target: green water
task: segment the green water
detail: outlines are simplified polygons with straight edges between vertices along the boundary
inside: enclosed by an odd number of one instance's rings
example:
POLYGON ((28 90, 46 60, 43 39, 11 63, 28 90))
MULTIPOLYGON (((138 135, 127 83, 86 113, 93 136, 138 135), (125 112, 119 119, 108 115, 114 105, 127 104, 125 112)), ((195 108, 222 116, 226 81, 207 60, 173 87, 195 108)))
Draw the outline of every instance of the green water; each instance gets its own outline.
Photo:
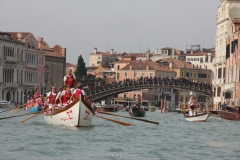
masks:
MULTIPOLYGON (((115 123, 94 117, 92 121, 92 126, 84 128, 77 128, 61 126, 55 126, 47 125, 41 115, 22 123, 18 122, 28 116, 2 120, 0 122, 0 160, 64 160, 117 159, 158 160, 197 160, 212 159, 217 160, 221 159, 232 160, 238 160, 240 156, 240 122, 229 121, 214 117, 210 117, 207 122, 203 123, 185 121, 182 115, 178 114, 173 116, 174 112, 168 113, 150 112, 146 112, 146 119, 159 122, 159 125, 118 117, 103 115, 102 116, 123 121, 134 124, 135 126, 126 127, 115 123)), ((0 117, 9 116, 11 113, 0 113, 0 117)), ((121 112, 117 114, 127 115, 127 112, 121 112)))

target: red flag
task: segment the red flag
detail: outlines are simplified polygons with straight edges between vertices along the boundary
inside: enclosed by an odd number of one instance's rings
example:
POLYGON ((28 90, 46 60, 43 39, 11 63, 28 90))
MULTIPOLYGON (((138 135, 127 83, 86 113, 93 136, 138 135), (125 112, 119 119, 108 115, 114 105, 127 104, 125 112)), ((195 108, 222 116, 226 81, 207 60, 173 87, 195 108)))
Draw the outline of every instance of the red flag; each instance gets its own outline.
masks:
POLYGON ((235 62, 236 63, 237 63, 237 59, 238 53, 237 45, 235 44, 234 56, 235 62))

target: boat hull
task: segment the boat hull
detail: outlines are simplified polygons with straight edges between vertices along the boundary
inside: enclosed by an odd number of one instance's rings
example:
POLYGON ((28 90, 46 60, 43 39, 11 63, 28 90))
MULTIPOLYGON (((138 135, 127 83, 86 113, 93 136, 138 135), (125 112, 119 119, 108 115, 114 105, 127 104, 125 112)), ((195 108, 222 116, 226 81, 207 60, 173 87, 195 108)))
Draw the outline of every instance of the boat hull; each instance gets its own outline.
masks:
POLYGON ((155 106, 153 107, 149 107, 149 111, 151 112, 155 112, 156 108, 155 106))
POLYGON ((145 115, 145 111, 139 110, 138 110, 132 114, 130 114, 130 116, 135 117, 144 117, 145 115))
POLYGON ((63 109, 59 109, 62 111, 57 111, 57 113, 50 114, 46 114, 45 113, 44 118, 47 124, 56 125, 61 125, 77 127, 83 127, 90 126, 94 113, 94 112, 90 105, 88 104, 80 98, 77 99, 63 109))
POLYGON ((204 122, 209 118, 210 114, 211 113, 205 113, 203 114, 196 115, 194 116, 184 115, 184 117, 186 121, 195 122, 204 122))
POLYGON ((10 104, 2 104, 1 103, 0 108, 9 109, 14 109, 16 107, 14 105, 10 104))
POLYGON ((220 117, 224 119, 232 120, 236 121, 240 121, 240 114, 239 114, 232 112, 228 112, 223 110, 219 110, 217 111, 220 117))
POLYGON ((209 111, 211 115, 216 117, 220 117, 217 111, 215 110, 213 111, 209 111))

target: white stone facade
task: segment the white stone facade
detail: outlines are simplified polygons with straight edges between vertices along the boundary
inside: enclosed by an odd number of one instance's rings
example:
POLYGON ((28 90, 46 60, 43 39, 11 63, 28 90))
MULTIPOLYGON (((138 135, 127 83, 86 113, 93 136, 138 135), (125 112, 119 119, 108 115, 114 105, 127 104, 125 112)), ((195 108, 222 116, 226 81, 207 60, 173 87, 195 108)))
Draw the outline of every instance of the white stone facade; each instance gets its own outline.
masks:
POLYGON ((225 83, 225 79, 226 57, 226 41, 230 36, 232 33, 232 26, 231 28, 232 20, 233 18, 240 17, 239 11, 240 9, 240 1, 239 1, 220 0, 221 3, 218 8, 218 14, 216 18, 217 22, 216 39, 215 53, 215 57, 213 61, 214 69, 214 78, 213 82, 214 92, 214 100, 213 98, 214 104, 214 108, 212 109, 219 109, 220 105, 224 103, 224 98, 223 87, 225 83))
POLYGON ((24 80, 25 68, 24 64, 25 60, 25 44, 21 42, 16 41, 9 38, 7 34, 4 34, 0 32, 0 99, 10 101, 16 103, 14 104, 19 104, 24 103, 24 80))

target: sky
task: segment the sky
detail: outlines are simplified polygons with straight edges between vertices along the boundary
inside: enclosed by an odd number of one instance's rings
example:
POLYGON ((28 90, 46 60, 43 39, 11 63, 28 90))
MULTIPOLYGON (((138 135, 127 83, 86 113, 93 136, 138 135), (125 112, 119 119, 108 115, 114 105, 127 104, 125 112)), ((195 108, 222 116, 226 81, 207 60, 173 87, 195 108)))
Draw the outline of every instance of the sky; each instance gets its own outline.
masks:
POLYGON ((201 45, 201 48, 210 48, 215 46, 216 24, 217 9, 220 2, 219 0, 43 0, 39 1, 33 0, 0 0, 0 31, 23 32, 30 32, 36 37, 43 37, 50 47, 54 47, 57 44, 67 49, 67 62, 77 64, 78 57, 82 55, 87 67, 88 66, 89 54, 92 53, 95 47, 102 52, 111 51, 111 49, 118 53, 128 52, 135 53, 145 53, 149 48, 152 53, 157 49, 159 50, 165 47, 171 47, 185 51, 187 45, 201 45))

